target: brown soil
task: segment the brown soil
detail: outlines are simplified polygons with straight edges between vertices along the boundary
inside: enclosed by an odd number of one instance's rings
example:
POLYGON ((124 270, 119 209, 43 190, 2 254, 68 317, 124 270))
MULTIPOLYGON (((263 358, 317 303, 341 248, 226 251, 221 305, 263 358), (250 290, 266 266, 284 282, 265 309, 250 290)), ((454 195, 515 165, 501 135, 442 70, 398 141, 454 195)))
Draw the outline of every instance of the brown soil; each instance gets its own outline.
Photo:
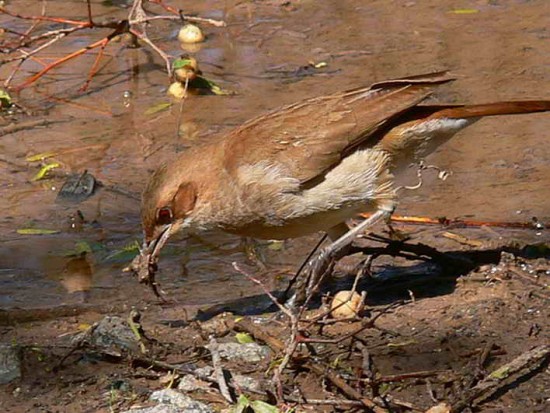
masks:
MULTIPOLYGON (((230 263, 248 261, 241 239, 216 233, 184 242, 172 241, 158 277, 171 304, 162 305, 135 280, 119 273, 128 259, 114 260, 109 256, 140 236, 137 200, 105 188, 78 206, 54 202, 63 178, 31 182, 38 168, 25 162, 25 156, 54 151, 65 172, 88 170, 106 185, 137 195, 153 167, 188 146, 210 139, 262 111, 306 97, 400 76, 447 69, 459 76, 455 83, 442 87, 435 99, 442 102, 488 102, 497 100, 550 98, 548 69, 550 4, 547 0, 387 1, 318 2, 314 1, 210 2, 186 4, 187 12, 228 21, 228 28, 204 27, 208 38, 196 55, 205 74, 238 95, 226 97, 194 96, 184 103, 182 134, 175 134, 180 105, 148 116, 146 110, 166 101, 164 90, 168 83, 159 58, 145 49, 127 49, 115 44, 107 48, 104 64, 87 93, 79 92, 95 56, 85 56, 60 67, 15 98, 32 114, 3 115, 0 126, 47 118, 49 126, 25 129, 0 136, 0 342, 14 342, 23 347, 23 377, 0 388, 1 411, 100 412, 119 411, 145 400, 149 390, 162 387, 157 378, 166 372, 146 369, 118 359, 99 357, 89 349, 78 350, 56 369, 62 357, 68 353, 67 337, 108 314, 126 315, 133 306, 142 312, 144 329, 159 342, 153 352, 159 359, 175 363, 190 360, 205 364, 199 325, 181 322, 201 310, 210 316, 227 307, 253 314, 265 310, 267 300, 249 280, 233 271, 230 263), (57 234, 42 236, 18 235, 16 229, 34 227, 60 230, 57 234), (83 240, 95 249, 84 258, 66 256, 83 240), (310 62, 327 62, 325 69, 299 70, 310 62), (117 391, 121 383, 130 384, 131 392, 117 391), (77 209, 81 211, 86 222, 74 221, 77 209)), ((356 337, 367 346, 379 378, 421 371, 437 372, 430 377, 396 378, 378 389, 423 410, 434 404, 428 386, 438 399, 456 399, 488 372, 539 345, 549 343, 548 270, 548 250, 542 245, 550 239, 547 231, 492 229, 450 229, 466 238, 467 246, 446 238, 442 227, 398 227, 412 235, 411 244, 423 243, 442 251, 458 251, 472 261, 460 269, 447 263, 432 276, 389 282, 366 281, 371 316, 406 298, 356 337), (492 270, 504 247, 525 258, 492 270), (493 351, 482 366, 478 359, 489 344, 493 351)), ((454 173, 445 182, 428 175, 422 187, 403 196, 398 214, 457 217, 501 221, 528 221, 534 216, 549 223, 550 115, 541 114, 483 120, 467 129, 427 160, 454 173)), ((550 410, 550 378, 545 366, 486 399, 476 410, 491 412, 542 412, 550 410)), ((286 242, 280 250, 266 243, 259 246, 269 270, 250 267, 270 288, 279 290, 316 240, 312 237, 286 242)), ((340 355, 337 372, 366 394, 372 389, 351 379, 365 376, 358 350, 348 341, 330 347, 326 360, 333 362, 340 355)), ((44 60, 60 57, 107 34, 88 30, 58 43, 41 56, 44 60)), ((169 53, 179 54, 175 39, 177 24, 160 23, 150 28, 150 36, 169 53)), ((48 1, 48 15, 84 19, 86 14, 85 2, 48 1)), ((307 397, 322 398, 323 379, 318 375, 297 369, 295 379, 307 397)), ((40 1, 7 1, 7 8, 29 15, 40 15, 40 1)), ((128 10, 94 1, 94 14, 124 19, 128 10)), ((375 261, 375 274, 411 264, 404 259, 385 258, 375 261)), ((356 328, 359 322, 325 327, 324 337, 338 337, 356 328)), ((30 23, 0 14, 1 25, 23 33, 30 23)), ((40 62, 30 62, 17 75, 15 85, 40 68, 40 62)), ((276 322, 268 325, 273 334, 286 337, 276 322)), ((6 79, 13 66, 2 65, 0 78, 6 79)), ((351 266, 349 261, 338 268, 341 275, 351 266)), ((343 396, 330 384, 324 391, 343 396)), ((267 365, 253 374, 261 376, 267 365)))

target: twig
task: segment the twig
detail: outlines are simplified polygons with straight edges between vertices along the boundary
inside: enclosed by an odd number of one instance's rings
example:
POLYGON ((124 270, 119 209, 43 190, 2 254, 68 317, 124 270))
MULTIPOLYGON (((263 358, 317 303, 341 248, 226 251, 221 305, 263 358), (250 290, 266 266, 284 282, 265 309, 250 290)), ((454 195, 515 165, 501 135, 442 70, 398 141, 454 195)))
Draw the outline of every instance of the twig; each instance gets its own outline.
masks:
POLYGON ((128 30, 128 21, 120 21, 112 33, 102 39, 87 46, 61 58, 50 64, 40 71, 26 80, 21 84, 13 88, 18 91, 30 85, 54 68, 89 51, 98 47, 104 47, 114 37, 128 30))
POLYGON ((400 374, 383 376, 376 379, 376 383, 385 383, 401 381, 409 379, 424 378, 438 376, 444 374, 451 374, 454 372, 451 370, 432 370, 430 371, 420 371, 400 374))
MULTIPOLYGON (((348 384, 341 378, 326 368, 309 360, 305 360, 304 367, 323 377, 325 377, 337 387, 347 396, 362 403, 362 405, 368 409, 367 411, 378 413, 387 413, 387 410, 376 405, 374 401, 364 396, 348 384)), ((278 352, 285 350, 285 345, 278 339, 273 337, 260 326, 254 324, 246 320, 242 320, 235 324, 237 328, 239 328, 255 337, 255 338, 263 341, 275 351, 278 352)))
POLYGON ((279 302, 275 296, 269 291, 262 282, 251 275, 239 266, 237 262, 233 262, 232 265, 235 270, 253 282, 261 287, 264 292, 279 309, 281 311, 291 319, 296 317, 290 310, 281 304, 279 302))
POLYGON ((550 358, 550 345, 542 345, 522 354, 510 362, 502 366, 491 373, 487 377, 472 388, 458 401, 452 404, 451 409, 451 413, 459 413, 478 399, 477 404, 489 397, 497 391, 510 383, 508 380, 513 376, 518 375, 515 379, 516 380, 534 371, 550 358))
POLYGON ((233 267, 240 273, 261 287, 271 300, 289 319, 291 333, 286 345, 283 347, 284 355, 281 362, 275 371, 274 377, 277 388, 278 401, 283 403, 282 373, 290 361, 299 344, 298 338, 299 334, 299 320, 302 312, 296 314, 292 311, 281 304, 278 301, 262 282, 258 280, 239 267, 237 263, 233 261, 233 267))
POLYGON ((147 354, 147 349, 143 341, 143 338, 146 338, 140 322, 141 315, 136 309, 132 309, 127 319, 127 322, 131 330, 139 344, 142 354, 147 354))
POLYGON ((109 42, 104 42, 100 47, 99 53, 97 55, 95 59, 94 63, 89 71, 87 79, 85 83, 80 89, 80 91, 86 91, 93 78, 93 77, 97 72, 98 67, 101 59, 103 56, 106 47, 108 43, 109 42))
MULTIPOLYGON (((202 18, 193 16, 184 15, 181 10, 178 10, 170 6, 164 4, 163 0, 149 0, 150 3, 156 4, 162 7, 166 10, 176 15, 174 16, 156 16, 162 18, 180 19, 186 21, 200 23, 204 23, 212 25, 218 27, 223 27, 227 26, 225 21, 206 18, 202 18)), ((156 18, 148 18, 148 20, 152 20, 156 18)))
POLYGON ((221 366, 221 357, 218 350, 218 344, 214 337, 211 335, 208 348, 211 354, 215 377, 222 395, 229 403, 234 403, 235 401, 231 394, 221 366))
POLYGON ((363 403, 359 401, 354 400, 342 399, 311 399, 307 398, 301 399, 293 397, 286 397, 289 401, 306 405, 319 405, 342 406, 353 406, 362 407, 363 403))
POLYGON ((40 126, 45 126, 53 122, 49 119, 41 119, 37 120, 34 120, 17 123, 13 123, 6 126, 0 129, 0 136, 2 136, 22 130, 34 128, 40 126))
POLYGON ((47 42, 33 50, 29 52, 23 51, 25 50, 20 50, 22 55, 12 59, 8 59, 4 60, 4 63, 15 60, 20 60, 7 78, 4 83, 4 87, 8 87, 12 80, 15 75, 24 62, 29 58, 35 54, 48 47, 65 37, 67 35, 64 33, 58 34, 47 42))
MULTIPOLYGON (((462 227, 483 227, 481 226, 495 227, 528 229, 542 229, 538 227, 540 226, 544 227, 544 225, 536 221, 528 222, 520 222, 488 221, 478 221, 470 220, 450 219, 443 217, 434 219, 434 218, 411 216, 406 216, 392 215, 391 222, 398 222, 410 224, 431 225, 441 225, 447 227, 453 226, 462 227)), ((363 213, 359 215, 364 218, 368 218, 373 214, 367 213, 363 213)))

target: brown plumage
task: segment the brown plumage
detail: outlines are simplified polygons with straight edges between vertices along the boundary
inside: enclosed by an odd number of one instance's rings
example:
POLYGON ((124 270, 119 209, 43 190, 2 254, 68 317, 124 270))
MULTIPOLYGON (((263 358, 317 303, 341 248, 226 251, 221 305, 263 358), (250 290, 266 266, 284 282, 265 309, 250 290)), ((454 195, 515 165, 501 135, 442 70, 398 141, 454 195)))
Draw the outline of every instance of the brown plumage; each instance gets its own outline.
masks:
MULTIPOLYGON (((191 149, 159 168, 152 176, 143 193, 142 216, 145 238, 142 254, 130 269, 137 270, 138 262, 156 263, 158 252, 169 236, 177 231, 196 232, 217 229, 248 236, 273 239, 295 237, 321 230, 327 231, 334 240, 345 233, 345 220, 370 207, 379 213, 367 226, 380 219, 389 217, 395 207, 397 191, 393 184, 393 174, 400 173, 405 165, 419 161, 460 130, 484 116, 550 111, 550 101, 503 102, 477 105, 439 105, 422 106, 422 102, 441 84, 454 80, 443 72, 409 78, 381 82, 370 86, 310 99, 278 109, 248 121, 215 143, 191 149)), ((356 232, 347 234, 333 249, 339 249, 353 238, 356 232)))

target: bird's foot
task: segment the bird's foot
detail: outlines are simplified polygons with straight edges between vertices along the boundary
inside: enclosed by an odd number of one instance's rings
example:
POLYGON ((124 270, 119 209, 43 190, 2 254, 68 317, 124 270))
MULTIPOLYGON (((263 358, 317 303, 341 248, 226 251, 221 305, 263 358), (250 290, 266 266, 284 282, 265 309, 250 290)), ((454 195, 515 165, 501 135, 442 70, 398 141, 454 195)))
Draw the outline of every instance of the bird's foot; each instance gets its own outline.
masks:
POLYGON ((296 287, 292 296, 285 302, 285 306, 292 311, 296 311, 301 306, 308 303, 318 290, 323 283, 327 276, 331 274, 338 257, 338 250, 332 249, 330 246, 323 249, 309 261, 305 268, 305 273, 298 281, 296 287))

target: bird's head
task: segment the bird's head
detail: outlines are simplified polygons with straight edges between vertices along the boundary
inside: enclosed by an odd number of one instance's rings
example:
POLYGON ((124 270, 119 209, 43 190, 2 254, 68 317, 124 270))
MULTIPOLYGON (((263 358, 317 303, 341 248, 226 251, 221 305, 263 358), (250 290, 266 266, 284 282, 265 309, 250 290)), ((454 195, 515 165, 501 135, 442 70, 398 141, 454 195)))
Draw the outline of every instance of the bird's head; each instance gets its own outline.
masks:
POLYGON ((162 247, 171 235, 189 226, 190 220, 190 215, 194 209, 197 198, 197 187, 193 182, 187 181, 181 175, 180 171, 173 171, 167 166, 161 166, 150 178, 142 195, 141 216, 144 235, 144 243, 142 253, 149 254, 152 258, 157 257, 162 247))
POLYGON ((155 171, 150 178, 142 195, 141 212, 141 217, 144 235, 143 244, 138 255, 133 260, 123 271, 136 274, 140 282, 150 285, 156 295, 160 297, 155 280, 155 274, 157 270, 157 263, 160 251, 171 235, 191 225, 192 220, 191 215, 195 208, 197 197, 197 186, 192 180, 186 179, 185 171, 178 162, 162 166, 155 171))

